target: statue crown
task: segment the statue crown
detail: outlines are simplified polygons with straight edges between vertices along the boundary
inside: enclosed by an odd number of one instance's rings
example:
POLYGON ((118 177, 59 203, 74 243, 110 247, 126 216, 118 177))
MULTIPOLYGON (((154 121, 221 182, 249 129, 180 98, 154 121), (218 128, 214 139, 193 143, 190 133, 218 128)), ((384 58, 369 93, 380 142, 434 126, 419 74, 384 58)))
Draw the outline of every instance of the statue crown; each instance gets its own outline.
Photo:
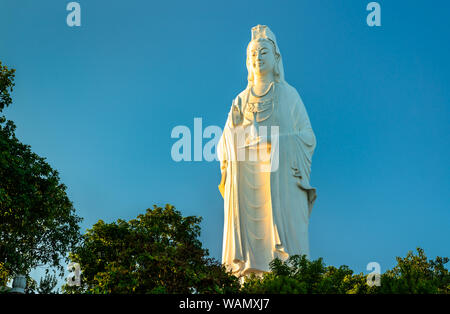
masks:
POLYGON ((268 26, 264 25, 256 25, 258 26, 254 26, 251 30, 252 34, 252 40, 255 40, 261 38, 269 39, 276 43, 276 39, 274 34, 272 32, 268 26))

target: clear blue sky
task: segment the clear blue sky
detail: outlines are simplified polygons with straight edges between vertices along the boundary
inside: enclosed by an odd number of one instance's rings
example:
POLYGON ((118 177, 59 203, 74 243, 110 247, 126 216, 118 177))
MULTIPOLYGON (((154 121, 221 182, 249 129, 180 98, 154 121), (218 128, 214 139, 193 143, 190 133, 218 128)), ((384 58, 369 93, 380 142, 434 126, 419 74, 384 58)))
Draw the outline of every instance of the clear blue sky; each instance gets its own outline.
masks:
POLYGON ((17 70, 13 105, 4 113, 18 125, 17 136, 58 170, 79 215, 84 218, 83 228, 88 228, 98 220, 132 219, 153 205, 173 204, 185 215, 203 216, 201 239, 213 257, 220 259, 223 227, 223 202, 217 188, 220 179, 218 162, 174 162, 171 158, 171 129, 179 124, 193 127, 194 117, 203 117, 203 124, 223 126, 233 98, 246 86, 245 50, 250 37, 250 28, 257 24, 268 24, 275 34, 283 57, 287 81, 298 90, 306 106, 318 143, 313 162, 311 182, 319 191, 310 222, 311 257, 323 257, 328 265, 346 264, 358 272, 364 272, 368 262, 379 262, 383 272, 395 264, 395 256, 403 256, 420 245, 430 257, 450 255, 449 141, 450 81, 449 3, 442 1, 381 1, 381 28, 369 28, 366 23, 368 1, 305 0, 301 1, 229 1, 104 1, 80 0, 83 26, 73 29, 66 25, 66 0, 36 1, 0 0, 0 61, 17 70))

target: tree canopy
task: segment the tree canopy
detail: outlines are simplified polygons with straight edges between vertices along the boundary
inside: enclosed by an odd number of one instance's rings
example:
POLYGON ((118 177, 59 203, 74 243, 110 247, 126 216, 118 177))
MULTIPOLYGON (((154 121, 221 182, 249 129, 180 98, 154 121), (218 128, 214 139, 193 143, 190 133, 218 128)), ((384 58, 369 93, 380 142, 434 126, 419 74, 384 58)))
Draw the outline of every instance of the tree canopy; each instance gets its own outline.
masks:
POLYGON ((417 255, 410 251, 405 258, 397 257, 397 266, 380 275, 380 286, 367 284, 367 274, 355 274, 346 264, 339 267, 325 265, 322 258, 310 260, 303 256, 295 255, 284 261, 275 258, 271 263, 269 272, 260 277, 254 276, 247 277, 241 286, 237 279, 215 260, 207 257, 208 251, 203 249, 199 239, 201 218, 193 216, 185 217, 171 205, 162 208, 155 205, 153 209, 149 209, 135 219, 128 221, 120 220, 110 223, 99 221, 87 231, 79 245, 70 255, 72 261, 81 264, 81 287, 66 286, 62 289, 67 293, 99 293, 103 294, 116 293, 124 294, 145 293, 196 293, 289 294, 342 294, 443 293, 450 294, 450 274, 445 265, 449 258, 437 257, 433 260, 428 260, 422 248, 417 248, 417 255))
MULTIPOLYGON (((59 174, 41 157, 32 151, 30 146, 20 142, 15 134, 16 126, 4 116, 0 116, 0 285, 5 283, 14 274, 21 273, 26 274, 33 268, 39 265, 47 265, 63 271, 61 263, 72 246, 76 244, 80 236, 78 223, 82 220, 76 214, 72 203, 66 193, 66 186, 60 182, 59 174)), ((11 94, 14 84, 14 71, 7 68, 0 63, 0 112, 12 103, 11 94)))
POLYGON ((10 69, 6 66, 3 66, 1 60, 0 62, 0 112, 2 112, 4 108, 9 106, 12 102, 11 93, 12 92, 15 85, 14 83, 15 73, 15 69, 10 69))
POLYGON ((193 216, 183 217, 174 206, 167 204, 164 208, 154 205, 154 209, 147 209, 145 214, 138 215, 136 219, 125 221, 120 219, 112 223, 106 223, 100 220, 84 235, 81 243, 70 255, 71 260, 80 264, 82 272, 81 279, 82 287, 65 286, 64 291, 69 292, 102 293, 221 293, 237 290, 239 286, 237 278, 226 273, 223 267, 219 263, 208 257, 208 251, 203 248, 199 239, 201 218, 193 216))
POLYGON ((260 278, 255 276, 249 278, 242 287, 241 292, 246 293, 276 293, 341 294, 450 294, 450 272, 445 268, 448 258, 437 257, 433 260, 428 260, 422 248, 417 248, 417 256, 411 250, 405 258, 397 257, 397 265, 392 269, 380 275, 380 286, 375 285, 369 286, 367 282, 367 276, 363 274, 354 274, 350 267, 343 265, 338 268, 324 265, 322 258, 312 261, 303 256, 294 255, 284 262, 278 259, 273 260, 270 266, 271 270, 260 278))

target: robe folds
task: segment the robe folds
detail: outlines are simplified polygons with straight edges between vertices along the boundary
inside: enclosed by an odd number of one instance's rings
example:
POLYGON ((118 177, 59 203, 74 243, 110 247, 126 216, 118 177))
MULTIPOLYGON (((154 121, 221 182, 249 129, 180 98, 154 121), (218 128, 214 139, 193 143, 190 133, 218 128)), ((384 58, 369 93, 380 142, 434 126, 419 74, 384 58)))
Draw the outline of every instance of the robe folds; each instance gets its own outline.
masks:
POLYGON ((266 121, 271 126, 278 126, 278 135, 276 139, 271 136, 266 136, 271 155, 272 170, 262 173, 258 172, 258 162, 243 161, 237 157, 240 144, 236 137, 236 132, 243 126, 240 117, 244 116, 248 100, 249 86, 234 99, 221 137, 218 143, 217 151, 220 162, 222 177, 219 189, 224 199, 224 222, 222 262, 228 269, 238 276, 269 271, 269 262, 276 257, 284 260, 293 255, 309 255, 308 227, 310 214, 316 199, 316 189, 310 185, 310 177, 312 157, 316 146, 316 139, 305 107, 297 91, 286 82, 277 82, 272 117, 266 121))

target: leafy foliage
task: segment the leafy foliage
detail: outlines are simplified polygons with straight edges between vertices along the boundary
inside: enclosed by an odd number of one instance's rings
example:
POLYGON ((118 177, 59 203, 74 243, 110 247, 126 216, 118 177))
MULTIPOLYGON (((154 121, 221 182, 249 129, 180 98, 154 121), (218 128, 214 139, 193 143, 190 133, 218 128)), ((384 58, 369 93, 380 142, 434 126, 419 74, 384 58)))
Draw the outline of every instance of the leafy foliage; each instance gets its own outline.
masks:
POLYGON ((449 260, 448 258, 436 257, 436 259, 428 261, 423 249, 417 247, 417 256, 410 251, 405 258, 397 257, 397 265, 392 269, 383 274, 381 278, 381 286, 378 291, 381 293, 419 294, 450 294, 450 273, 444 266, 449 260))
POLYGON ((100 220, 83 236, 83 242, 70 255, 71 260, 80 264, 82 272, 82 287, 64 286, 64 291, 70 293, 194 293, 221 293, 235 291, 239 288, 237 278, 227 274, 222 266, 212 259, 207 257, 208 253, 203 247, 199 239, 201 218, 193 216, 185 217, 171 205, 166 205, 164 209, 155 205, 153 209, 147 209, 146 213, 140 215, 135 219, 129 221, 119 220, 108 224, 100 220))
POLYGON ((359 294, 404 293, 450 293, 450 275, 445 266, 449 259, 440 257, 428 261, 422 249, 417 249, 418 255, 409 252, 406 258, 397 258, 398 265, 380 276, 381 286, 368 286, 366 274, 356 274, 347 266, 326 266, 321 258, 311 261, 304 256, 294 255, 284 262, 277 258, 271 262, 269 272, 260 277, 253 275, 247 278, 241 287, 238 283, 238 279, 229 273, 217 262, 207 257, 207 251, 202 248, 198 238, 200 231, 199 224, 201 219, 196 217, 184 217, 169 204, 163 209, 156 206, 137 218, 128 222, 121 220, 108 224, 100 220, 84 235, 82 244, 71 254, 72 261, 80 263, 82 271, 82 287, 62 287, 66 293, 223 293, 266 294, 359 294))
POLYGON ((8 107, 12 102, 11 93, 15 84, 14 85, 15 70, 13 69, 8 69, 8 67, 7 66, 3 66, 1 60, 0 63, 0 113, 6 107, 8 107))
MULTIPOLYGON (((75 214, 75 210, 66 193, 66 186, 60 182, 59 174, 41 157, 31 151, 31 146, 20 143, 15 134, 16 125, 2 116, 0 120, 0 274, 0 284, 4 284, 15 273, 27 274, 31 269, 39 265, 48 265, 63 271, 60 262, 73 245, 79 240, 80 235, 78 223, 82 220, 75 214)), ((0 111, 11 103, 10 93, 12 89, 14 76, 14 70, 9 70, 0 64, 0 111)))
POLYGON ((0 262, 0 287, 5 286, 7 282, 11 279, 11 275, 9 271, 8 270, 4 265, 4 263, 0 262))
POLYGON ((365 274, 355 274, 345 265, 338 268, 331 266, 326 267, 321 258, 310 262, 305 256, 292 256, 285 262, 275 258, 270 265, 271 272, 265 274, 261 277, 253 276, 249 277, 242 287, 241 292, 246 293, 260 293, 329 294, 387 294, 410 293, 414 294, 423 293, 450 293, 450 272, 445 268, 448 258, 438 257, 434 260, 428 261, 422 249, 417 248, 418 255, 409 252, 406 258, 397 257, 397 265, 392 269, 381 275, 380 280, 381 286, 369 286, 365 274))

